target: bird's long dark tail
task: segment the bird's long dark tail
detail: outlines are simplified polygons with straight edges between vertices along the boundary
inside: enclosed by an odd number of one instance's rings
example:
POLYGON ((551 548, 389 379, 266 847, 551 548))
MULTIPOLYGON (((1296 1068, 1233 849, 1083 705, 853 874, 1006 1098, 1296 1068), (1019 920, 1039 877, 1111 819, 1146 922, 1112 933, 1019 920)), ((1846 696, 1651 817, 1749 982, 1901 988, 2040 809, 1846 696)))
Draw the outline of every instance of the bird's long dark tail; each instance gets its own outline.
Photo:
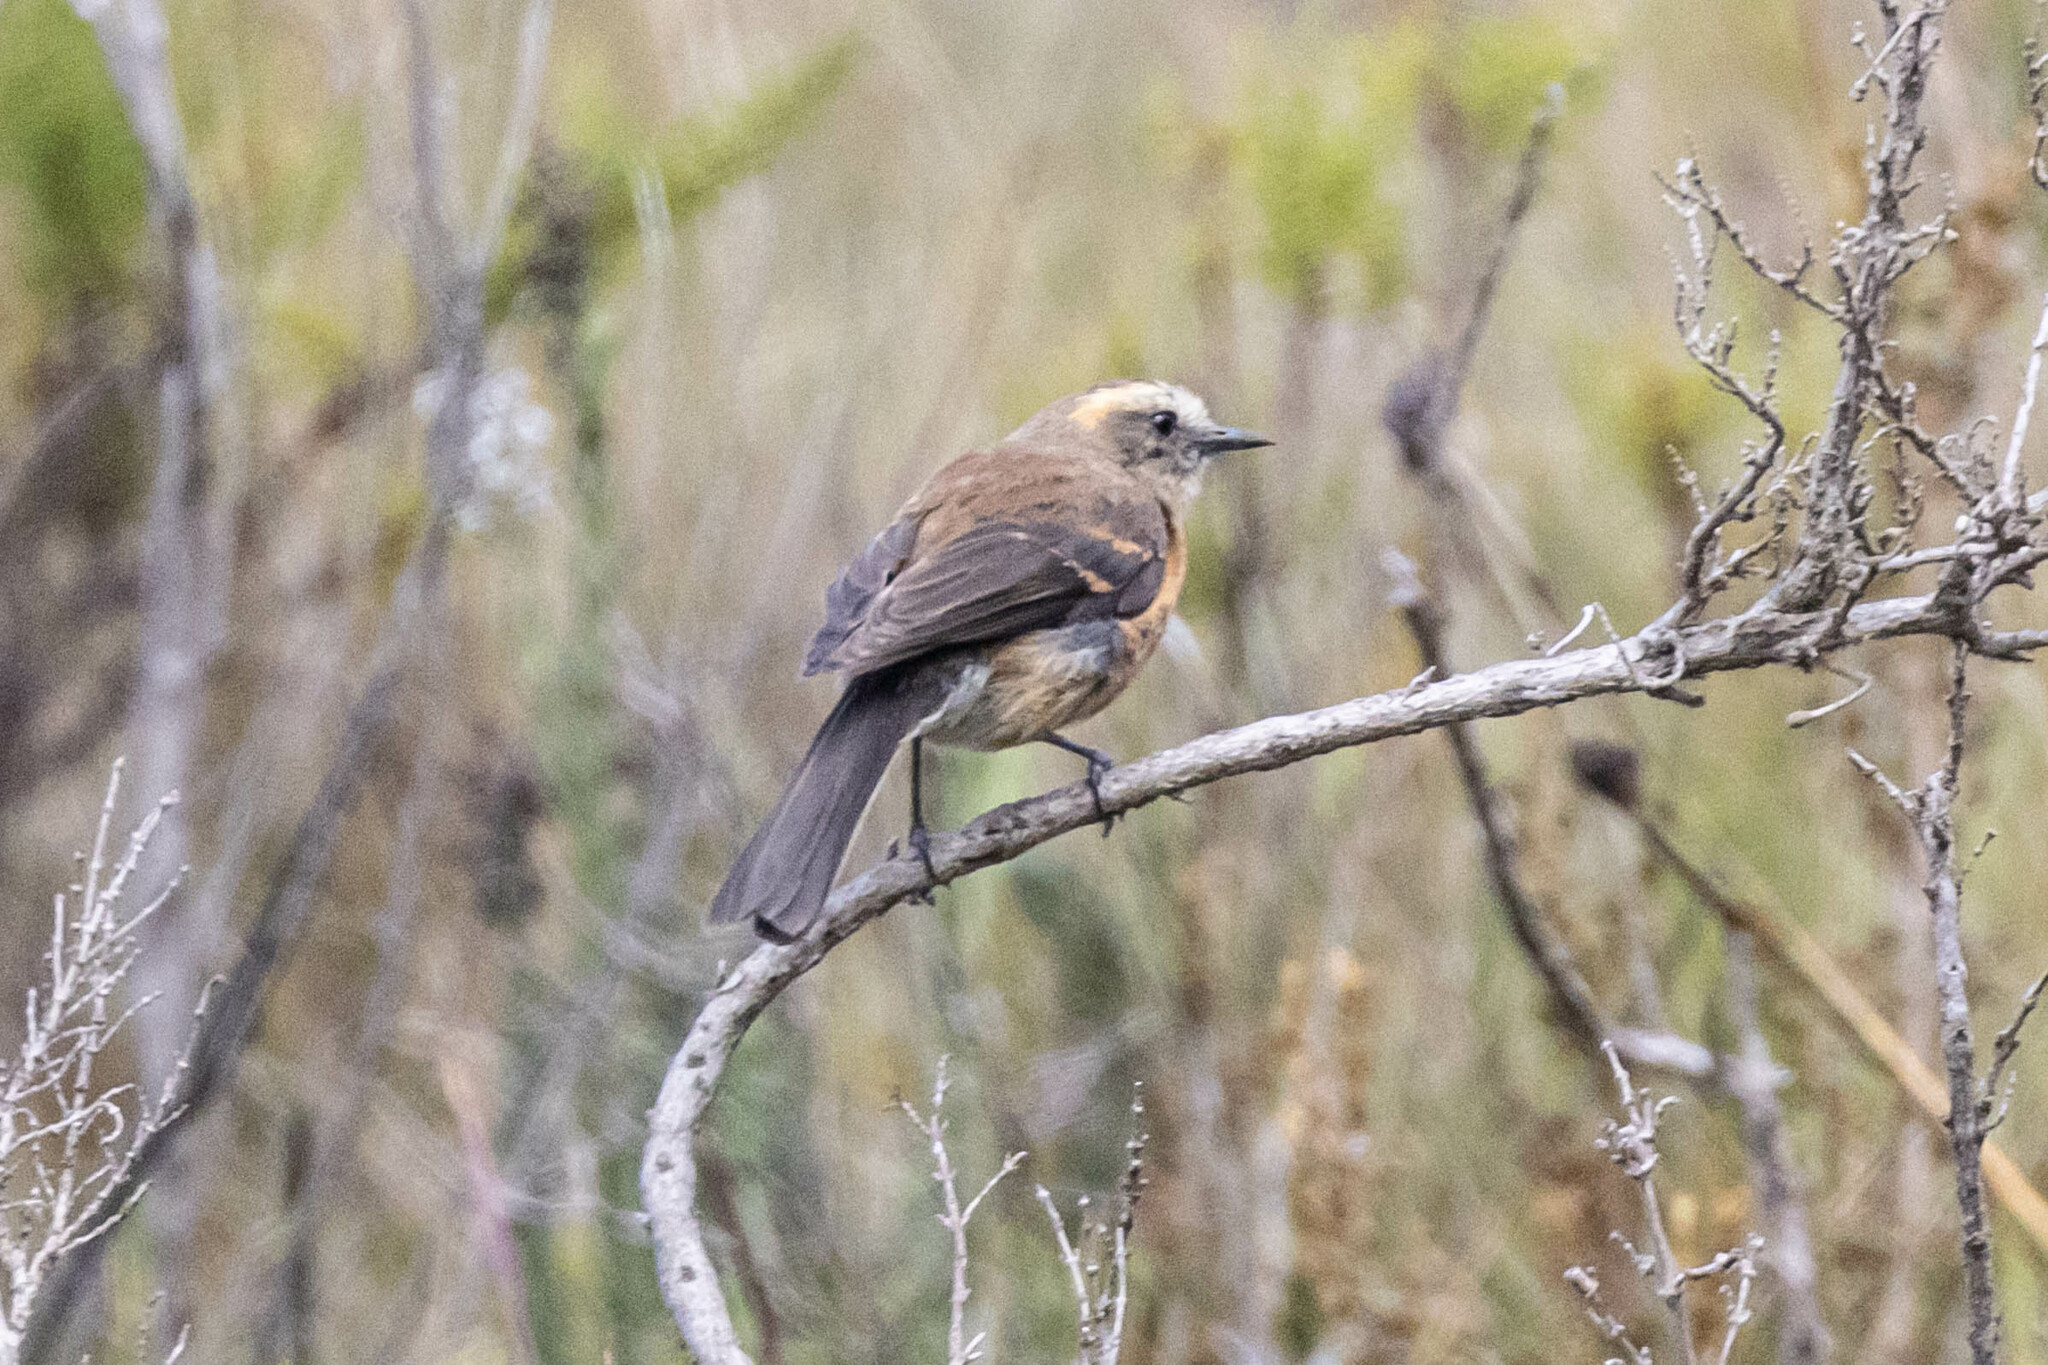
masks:
POLYGON ((751 918, 762 936, 783 942, 801 935, 819 914, 853 834, 899 743, 944 700, 945 684, 931 668, 891 669, 852 680, 823 724, 773 810, 738 857, 712 903, 709 918, 716 923, 751 918))

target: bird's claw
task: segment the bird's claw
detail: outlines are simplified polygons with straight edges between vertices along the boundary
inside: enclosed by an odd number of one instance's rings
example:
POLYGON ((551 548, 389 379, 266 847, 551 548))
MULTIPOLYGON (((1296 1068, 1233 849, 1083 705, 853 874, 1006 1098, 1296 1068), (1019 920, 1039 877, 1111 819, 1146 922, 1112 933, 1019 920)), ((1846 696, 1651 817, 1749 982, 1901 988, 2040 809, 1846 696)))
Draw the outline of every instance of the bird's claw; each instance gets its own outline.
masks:
POLYGON ((907 836, 908 849, 915 855, 921 864, 930 884, 907 898, 913 903, 931 905, 935 903, 933 894, 938 881, 938 875, 930 854, 928 830, 921 824, 911 826, 907 836))
POLYGON ((1097 755, 1088 758, 1086 780, 1096 814, 1101 823, 1102 837, 1108 839, 1119 815, 1105 810, 1101 789, 1101 780, 1113 766, 1113 762, 1105 756, 1097 755))

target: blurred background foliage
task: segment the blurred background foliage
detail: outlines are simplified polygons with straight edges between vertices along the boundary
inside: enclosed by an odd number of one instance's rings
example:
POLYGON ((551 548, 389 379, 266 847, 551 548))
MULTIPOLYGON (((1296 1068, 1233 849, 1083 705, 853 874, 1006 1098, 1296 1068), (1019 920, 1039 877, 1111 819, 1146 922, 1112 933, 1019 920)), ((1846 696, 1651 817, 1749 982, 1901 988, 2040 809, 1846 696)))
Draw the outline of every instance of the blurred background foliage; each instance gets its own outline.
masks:
MULTIPOLYGON (((1669 334, 1671 220, 1651 173, 1697 154, 1774 256, 1861 207, 1851 3, 1043 1, 560 2, 534 156, 487 280, 488 365, 530 459, 458 541, 445 683, 407 701, 239 1083, 188 1142, 189 1228, 132 1222, 114 1252, 95 1359, 126 1359, 155 1286, 194 1321, 190 1360, 676 1361, 636 1214, 643 1110, 697 1000, 746 936, 703 931, 700 909, 830 701, 795 669, 830 575, 928 470, 1063 393, 1116 374, 1177 378, 1283 445, 1220 473, 1197 513, 1184 638, 1085 737, 1129 757, 1221 725, 1405 684, 1420 665, 1384 601, 1383 548, 1406 548, 1438 581, 1461 664, 1514 656, 1568 623, 1495 590, 1500 526, 1516 526, 1566 614, 1596 598, 1629 626, 1664 606, 1691 511, 1671 456, 1723 478, 1745 432, 1669 334), (1449 343, 1492 246, 1519 150, 1556 88, 1555 145, 1451 441, 1498 501, 1498 523, 1465 525, 1404 471, 1377 418, 1385 383, 1424 347, 1449 343), (302 1152, 338 1133, 339 1173, 308 1182, 302 1152), (400 809, 425 782, 425 837, 408 844, 400 809), (410 915, 393 887, 407 858, 423 892, 410 915)), ((972 1179, 1030 1150, 975 1224, 974 1312, 996 1360, 1067 1359, 1072 1306, 1029 1182, 1104 1196, 1120 1171, 1131 1082, 1149 1087, 1153 1186, 1140 1215, 1129 1362, 1596 1360, 1600 1354, 1559 1272, 1589 1259, 1625 1281, 1608 1230, 1635 1228, 1632 1196, 1592 1148, 1607 1081, 1557 1030, 1486 889, 1470 817, 1439 737, 1424 736, 1225 785, 973 877, 862 932, 754 1026, 717 1105, 701 1192, 744 1329, 764 1363, 940 1360, 947 1256, 920 1140, 889 1102, 953 1056, 953 1150, 972 1179)), ((426 508, 418 405, 423 323, 408 271, 404 30, 387 4, 173 0, 171 53, 204 234, 222 263, 233 367, 206 497, 225 529, 224 632, 206 671, 198 763, 185 794, 194 890, 242 925, 317 781, 426 508)), ((0 27, 0 861, 14 992, 109 760, 127 744, 164 265, 150 245, 141 159, 90 31, 63 0, 3 0, 0 27)), ((1637 745, 1653 809, 1726 884, 1810 928, 1929 1055, 1935 1020, 1918 868, 1897 821, 1840 759, 1846 740, 1902 775, 1928 771, 1940 744, 1936 646, 1869 650, 1873 694, 1819 727, 1789 732, 1784 714, 1839 694, 1826 674, 1719 677, 1702 713, 1635 698, 1483 728, 1516 814, 1530 883, 1614 1013, 1726 1043, 1719 927, 1565 771, 1573 737, 1637 745)), ((1937 1139, 1794 983, 1766 974, 1765 1005, 1820 1253, 1823 1307, 1843 1358, 1939 1362, 1961 1354, 1951 1203, 1937 1139)), ((1955 195, 1961 240, 1907 290, 1897 355, 1934 427, 2010 410, 2044 260, 2048 205, 2025 185, 2021 0, 1957 9, 1933 89, 1930 193, 1955 195)), ((490 178, 521 16, 499 0, 434 5, 459 217, 490 178)), ((2040 829, 2048 701, 2038 669, 1986 666, 1964 797, 1967 831, 2040 829)), ((1995 842, 1969 880, 1973 989, 1992 1028, 2048 958, 2040 931, 2048 843, 1995 842)), ((1666 1129, 1673 1238, 1695 1260, 1740 1238, 1755 1214, 1731 1109, 1690 1096, 1666 1129)), ((1829 337, 1730 266, 1718 283, 1753 366, 1775 328, 1794 430, 1823 415, 1836 362, 1829 337)), ((1060 754, 943 755, 938 804, 946 822, 1076 775, 1060 754)), ((2048 1361, 2042 1253, 2001 1221, 1997 1253, 2008 1359, 2048 1361)), ((2001 1143, 2048 1181, 2048 1082, 2029 1062, 2001 1143)), ((898 832, 900 775, 885 789, 856 861, 898 832)))

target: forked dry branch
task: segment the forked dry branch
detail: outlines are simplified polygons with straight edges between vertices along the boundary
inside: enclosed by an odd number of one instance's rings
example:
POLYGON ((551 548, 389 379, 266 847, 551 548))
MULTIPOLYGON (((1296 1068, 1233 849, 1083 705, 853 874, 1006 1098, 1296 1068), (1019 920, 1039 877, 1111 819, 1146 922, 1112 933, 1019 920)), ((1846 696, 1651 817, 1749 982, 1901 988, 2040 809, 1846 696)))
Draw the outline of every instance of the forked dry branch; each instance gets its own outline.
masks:
POLYGON ((1134 1131, 1126 1143, 1126 1164, 1119 1182, 1115 1217, 1107 1220, 1094 1216, 1092 1201, 1085 1195, 1077 1201, 1081 1224, 1078 1239, 1071 1237, 1053 1196, 1042 1184, 1035 1187, 1036 1198, 1048 1216, 1074 1298, 1078 1317, 1077 1341, 1080 1365, 1117 1365, 1123 1347, 1129 1291, 1129 1266, 1136 1209, 1148 1182, 1143 1163, 1147 1141, 1142 1083, 1137 1084, 1129 1107, 1134 1131))
MULTIPOLYGON (((159 800, 128 838, 125 849, 110 861, 110 835, 124 765, 113 766, 89 852, 79 854, 79 879, 54 898, 45 977, 26 996, 19 1049, 0 1068, 0 1365, 14 1365, 39 1299, 51 1290, 59 1267, 105 1237, 133 1208, 146 1187, 129 1179, 149 1144, 179 1118, 178 1085, 185 1071, 189 1047, 156 1092, 106 1078, 106 1053, 119 1034, 155 997, 123 1001, 143 944, 143 930, 177 890, 176 878, 131 910, 134 877, 176 793, 159 800)), ((174 1362, 183 1351, 182 1334, 167 1357, 174 1362)))
POLYGON ((1023 1160, 1027 1153, 1020 1150, 1007 1154, 997 1170, 972 1197, 963 1203, 959 1193, 958 1176, 945 1138, 950 1125, 943 1112, 949 1082, 947 1072, 949 1058, 941 1057, 937 1063, 929 1109, 921 1113, 908 1098, 898 1097, 898 1106, 927 1142, 933 1161, 932 1179, 940 1188, 943 1206, 937 1220, 950 1236, 952 1276, 949 1304, 948 1365, 968 1365, 984 1356, 985 1333, 966 1334, 966 1309, 971 1293, 968 1281, 969 1259, 967 1228, 983 1201, 1023 1160))
MULTIPOLYGON (((1697 1285, 1718 1281, 1724 1316, 1714 1365, 1729 1365, 1739 1333, 1754 1315, 1749 1303, 1762 1241, 1752 1233, 1741 1245, 1720 1252, 1699 1265, 1687 1267, 1677 1259, 1666 1231, 1654 1173, 1661 1159, 1656 1140, 1661 1116, 1676 1100, 1672 1097, 1655 1097, 1639 1088, 1612 1043, 1603 1046, 1619 1093, 1622 1119, 1606 1121, 1596 1145, 1638 1188, 1644 1219, 1643 1243, 1640 1247, 1617 1230, 1610 1235, 1664 1308, 1671 1355, 1683 1365, 1698 1365, 1699 1358, 1687 1295, 1697 1285)), ((1653 1365, 1652 1350, 1634 1340, 1626 1324, 1606 1306, 1597 1274, 1591 1266, 1578 1265, 1566 1270, 1564 1279, 1578 1293, 1590 1320, 1627 1365, 1653 1365)))

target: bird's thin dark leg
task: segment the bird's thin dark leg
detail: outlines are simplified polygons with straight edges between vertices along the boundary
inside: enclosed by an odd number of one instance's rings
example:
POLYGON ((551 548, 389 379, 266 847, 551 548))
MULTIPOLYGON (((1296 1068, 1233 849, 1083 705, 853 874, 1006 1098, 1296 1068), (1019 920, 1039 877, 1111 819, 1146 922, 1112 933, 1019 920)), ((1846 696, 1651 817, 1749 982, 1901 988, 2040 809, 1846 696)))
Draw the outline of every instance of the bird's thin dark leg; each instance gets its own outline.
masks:
POLYGON ((1114 759, 1106 752, 1077 742, 1057 734, 1047 734, 1042 741, 1083 758, 1087 761, 1086 779, 1097 814, 1101 820, 1104 838, 1108 837, 1117 816, 1105 811, 1100 786, 1101 779, 1114 765, 1114 759))
MULTIPOLYGON (((908 847, 917 855, 928 877, 936 885, 937 873, 930 856, 928 831, 922 813, 922 737, 910 740, 910 826, 907 838, 908 847)), ((928 904, 931 900, 931 892, 927 891, 917 898, 928 904)))

